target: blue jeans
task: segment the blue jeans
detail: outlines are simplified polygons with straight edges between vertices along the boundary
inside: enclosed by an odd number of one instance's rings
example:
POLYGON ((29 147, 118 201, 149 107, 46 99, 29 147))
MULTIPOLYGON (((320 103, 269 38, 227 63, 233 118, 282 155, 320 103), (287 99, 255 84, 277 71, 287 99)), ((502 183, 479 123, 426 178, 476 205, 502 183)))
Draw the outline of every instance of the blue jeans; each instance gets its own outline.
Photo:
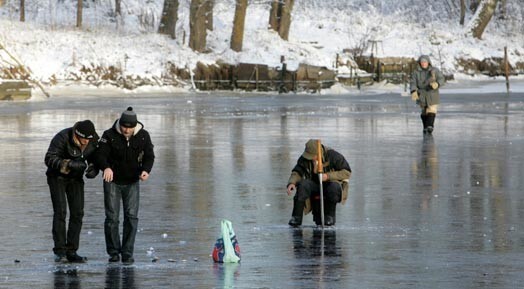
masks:
POLYGON ((104 181, 104 197, 105 213, 106 217, 104 227, 107 253, 111 256, 121 254, 123 259, 128 258, 133 256, 135 238, 137 230, 138 224, 139 194, 139 181, 128 185, 119 185, 112 182, 109 183, 104 181), (119 231, 119 221, 120 199, 122 199, 124 212, 123 235, 122 242, 120 242, 119 231))

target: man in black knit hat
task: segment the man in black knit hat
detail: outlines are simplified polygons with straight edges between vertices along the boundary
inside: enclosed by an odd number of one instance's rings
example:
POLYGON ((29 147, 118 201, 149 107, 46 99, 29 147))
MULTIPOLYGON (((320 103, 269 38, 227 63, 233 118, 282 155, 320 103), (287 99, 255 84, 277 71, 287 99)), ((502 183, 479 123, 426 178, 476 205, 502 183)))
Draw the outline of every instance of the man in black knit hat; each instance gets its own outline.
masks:
POLYGON ((83 176, 85 170, 87 178, 95 178, 99 171, 92 165, 94 156, 98 143, 98 137, 93 124, 90 120, 78 121, 73 127, 64 129, 53 137, 45 157, 45 163, 48 168, 46 173, 54 211, 52 230, 54 244, 55 262, 62 262, 66 261, 80 263, 86 262, 87 258, 78 255, 80 234, 84 212, 84 185, 83 176), (68 203, 69 205, 69 225, 66 234, 66 220, 68 203))
POLYGON ((137 115, 130 106, 114 123, 112 127, 104 132, 99 143, 100 148, 97 154, 97 164, 103 172, 104 201, 106 217, 104 227, 107 253, 110 257, 108 262, 117 262, 121 259, 123 263, 133 263, 134 243, 138 225, 139 193, 139 181, 146 181, 151 171, 155 157, 151 140, 149 133, 145 130, 143 124, 137 121, 137 115), (124 215, 123 234, 121 243, 119 232, 119 221, 120 199, 122 199, 124 215))

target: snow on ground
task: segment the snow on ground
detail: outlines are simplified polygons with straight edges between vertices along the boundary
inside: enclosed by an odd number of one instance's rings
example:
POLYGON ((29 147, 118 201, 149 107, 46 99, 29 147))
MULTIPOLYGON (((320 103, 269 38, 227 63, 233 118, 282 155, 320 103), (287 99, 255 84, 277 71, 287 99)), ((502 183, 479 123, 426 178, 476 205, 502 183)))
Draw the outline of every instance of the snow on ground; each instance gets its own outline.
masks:
MULTIPOLYGON (((179 67, 194 68, 197 62, 212 63, 219 61, 230 63, 263 63, 273 67, 280 66, 280 55, 286 56, 289 69, 295 69, 300 62, 332 68, 337 54, 341 54, 343 49, 354 49, 373 40, 379 41, 376 53, 380 56, 397 56, 416 57, 421 54, 430 54, 434 64, 447 72, 456 73, 458 69, 456 59, 460 57, 482 59, 489 57, 503 57, 503 46, 508 46, 511 63, 524 62, 524 36, 520 31, 507 27, 501 30, 500 25, 490 24, 481 41, 467 37, 463 27, 457 24, 458 20, 439 17, 436 12, 439 6, 430 6, 430 9, 408 12, 409 5, 404 4, 395 10, 375 1, 371 1, 374 5, 364 5, 365 1, 353 0, 345 4, 332 0, 326 0, 325 5, 320 5, 314 1, 300 1, 295 4, 289 42, 281 40, 276 33, 267 29, 269 14, 269 1, 250 1, 247 12, 243 52, 238 53, 229 49, 229 39, 231 34, 234 9, 233 2, 228 0, 217 1, 214 10, 214 30, 209 32, 207 40, 210 53, 195 53, 187 46, 189 33, 188 16, 189 1, 180 1, 177 40, 156 33, 163 0, 149 0, 144 3, 137 0, 125 1, 124 16, 118 21, 111 17, 112 1, 104 0, 89 2, 91 6, 84 8, 84 29, 74 29, 75 9, 73 1, 49 1, 37 0, 27 4, 27 20, 24 24, 17 21, 18 14, 12 1, 0 9, 0 42, 30 67, 36 77, 45 82, 52 78, 65 79, 78 72, 82 67, 111 66, 122 68, 124 74, 145 77, 160 76, 169 62, 179 67), (416 20, 419 14, 427 20, 416 20)), ((368 48, 364 54, 372 52, 368 48)))

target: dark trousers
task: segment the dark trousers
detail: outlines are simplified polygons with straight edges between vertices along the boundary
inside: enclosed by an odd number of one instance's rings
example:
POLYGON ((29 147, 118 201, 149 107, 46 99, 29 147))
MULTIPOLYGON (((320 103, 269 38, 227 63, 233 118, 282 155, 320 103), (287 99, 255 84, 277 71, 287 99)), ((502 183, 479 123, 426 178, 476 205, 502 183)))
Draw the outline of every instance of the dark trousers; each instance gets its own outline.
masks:
POLYGON ((54 243, 53 252, 58 255, 63 255, 75 253, 78 249, 83 216, 84 216, 84 181, 81 179, 71 179, 60 177, 48 177, 47 180, 50 190, 54 213, 53 218, 52 232, 54 243), (66 235, 66 218, 68 205, 70 214, 68 227, 66 235))
MULTIPOLYGON (((297 191, 295 197, 299 202, 304 202, 311 197, 320 195, 320 184, 310 180, 306 179, 297 183, 297 191)), ((340 184, 336 182, 331 182, 323 182, 323 192, 324 200, 336 203, 340 202, 341 198, 342 188, 340 184)))
POLYGON ((104 195, 105 213, 106 217, 104 227, 107 253, 111 256, 121 254, 123 258, 133 257, 135 239, 138 225, 139 193, 139 183, 137 182, 127 185, 119 185, 112 182, 110 183, 104 181, 104 195), (124 213, 123 233, 122 242, 120 241, 119 230, 119 222, 120 200, 122 200, 124 213))
MULTIPOLYGON (((315 223, 321 224, 320 201, 320 184, 308 179, 297 182, 297 191, 294 198, 294 206, 292 216, 296 218, 301 223, 305 202, 307 199, 311 199, 312 211, 315 223)), ((330 216, 335 218, 336 203, 341 201, 342 187, 338 182, 322 182, 325 209, 324 212, 325 216, 330 216)))

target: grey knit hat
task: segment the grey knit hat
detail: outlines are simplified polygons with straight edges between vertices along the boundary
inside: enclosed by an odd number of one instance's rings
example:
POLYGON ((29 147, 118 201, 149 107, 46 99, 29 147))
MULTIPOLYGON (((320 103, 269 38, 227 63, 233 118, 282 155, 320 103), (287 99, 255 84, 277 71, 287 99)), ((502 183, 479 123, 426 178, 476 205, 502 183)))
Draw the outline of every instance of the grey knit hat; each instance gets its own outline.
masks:
POLYGON ((421 55, 418 60, 418 63, 425 62, 429 63, 431 65, 430 57, 427 55, 421 55))
POLYGON ((124 127, 131 128, 137 127, 136 126, 138 121, 137 120, 137 116, 132 107, 128 107, 126 111, 123 112, 119 120, 119 124, 124 127))

